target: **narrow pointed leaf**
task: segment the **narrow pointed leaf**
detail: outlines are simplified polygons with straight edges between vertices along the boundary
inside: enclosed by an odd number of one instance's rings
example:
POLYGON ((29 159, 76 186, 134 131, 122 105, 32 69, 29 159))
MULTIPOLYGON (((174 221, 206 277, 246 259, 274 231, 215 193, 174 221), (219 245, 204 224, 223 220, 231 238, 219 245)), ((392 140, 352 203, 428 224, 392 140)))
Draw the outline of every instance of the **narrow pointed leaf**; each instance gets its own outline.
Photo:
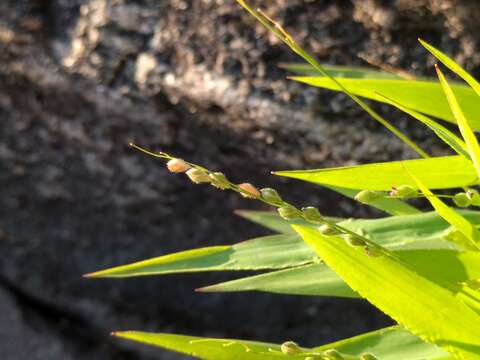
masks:
MULTIPOLYGON (((445 101, 444 95, 439 82, 427 81, 395 80, 385 79, 381 80, 375 79, 363 79, 339 78, 336 80, 352 93, 358 96, 380 102, 388 103, 380 94, 394 100, 399 103, 411 109, 452 123, 457 123, 448 105, 445 101)), ((472 127, 476 130, 480 130, 480 119, 475 116, 478 111, 478 96, 472 89, 466 86, 457 84, 453 84, 452 86, 467 117, 472 119, 472 127)), ((339 86, 326 77, 307 77, 297 76, 290 79, 314 86, 336 91, 342 90, 339 86)))
MULTIPOLYGON (((210 271, 226 271, 276 269, 280 269, 318 262, 318 258, 311 248, 305 244, 297 233, 291 233, 268 236, 254 239, 231 246, 218 246, 184 251, 88 274, 85 276, 92 277, 126 277, 210 271)), ((363 234, 372 240, 390 249, 456 249, 450 241, 459 243, 457 234, 452 231, 451 225, 434 212, 415 215, 400 216, 378 219, 366 219, 346 220, 338 223, 342 226, 358 233, 363 234)), ((256 219, 260 224, 265 218, 268 224, 274 222, 288 224, 290 223, 278 217, 273 213, 263 212, 254 212, 256 219)), ((480 212, 472 211, 461 211, 462 215, 474 224, 480 224, 480 212)))
POLYGON ((410 115, 424 124, 434 131, 437 136, 448 145, 456 152, 460 155, 464 156, 466 159, 470 160, 470 156, 465 142, 452 132, 442 125, 426 116, 414 110, 410 109, 391 99, 380 94, 380 96, 384 97, 387 102, 396 107, 402 111, 410 115))
POLYGON ((443 74, 437 66, 437 71, 440 82, 447 98, 448 102, 457 122, 457 124, 464 139, 471 159, 472 160, 478 176, 480 176, 480 146, 476 137, 470 125, 469 121, 465 116, 450 85, 448 83, 443 74))
POLYGON ((462 187, 477 184, 479 181, 475 169, 470 161, 461 156, 450 156, 425 159, 420 159, 369 164, 363 165, 311 170, 279 171, 274 173, 278 175, 293 178, 323 185, 329 185, 351 189, 360 189, 388 191, 394 186, 407 184, 413 186, 417 186, 413 180, 404 170, 403 164, 408 167, 409 171, 423 182, 429 189, 442 189, 462 187))
MULTIPOLYGON (((258 291, 294 295, 348 297, 359 297, 336 273, 323 263, 317 263, 243 278, 201 288, 199 291, 210 292, 225 292, 258 291)), ((457 287, 459 282, 480 278, 480 252, 460 252, 452 250, 432 250, 405 250, 393 251, 396 256, 414 266, 431 281, 448 283, 449 287, 457 287)))
POLYGON ((382 329, 357 336, 315 348, 314 351, 319 351, 333 348, 343 353, 354 356, 358 356, 364 353, 373 353, 378 359, 385 360, 423 360, 427 359, 432 360, 442 360, 453 359, 450 354, 438 347, 424 342, 421 339, 399 326, 393 326, 382 329))
POLYGON ((334 271, 338 273, 351 288, 412 332, 427 342, 438 345, 459 358, 472 359, 480 359, 480 338, 477 333, 480 325, 480 316, 464 303, 457 298, 455 293, 418 274, 413 267, 390 254, 377 257, 367 256, 362 249, 354 248, 346 244, 342 238, 335 236, 324 237, 318 230, 296 225, 295 229, 302 237, 334 271))
MULTIPOLYGON (((480 249, 480 231, 476 228, 474 224, 467 219, 458 212, 451 208, 431 192, 427 186, 419 179, 412 174, 410 175, 418 187, 422 192, 439 215, 464 235, 469 240, 472 249, 480 249)), ((408 167, 406 171, 411 171, 408 167)), ((465 245, 462 242, 460 245, 465 245)))
MULTIPOLYGON (((281 347, 277 344, 265 343, 233 339, 217 339, 158 333, 150 333, 134 331, 115 332, 114 336, 128 340, 142 343, 193 356, 208 360, 252 360, 288 358, 293 359, 304 359, 306 355, 294 356, 289 356, 270 353, 269 348, 278 351, 281 347)), ((435 346, 421 341, 417 336, 413 335, 401 327, 394 326, 313 348, 302 348, 306 351, 316 353, 331 349, 336 349, 345 355, 357 358, 365 352, 374 354, 381 360, 422 360, 426 359, 433 360, 445 360, 450 359, 449 354, 435 346)))
POLYGON ((266 28, 274 35, 288 46, 294 52, 301 57, 335 85, 356 103, 376 121, 380 123, 396 136, 414 151, 424 158, 428 158, 430 156, 424 151, 413 141, 401 131, 384 118, 377 112, 355 94, 350 91, 340 82, 327 71, 309 54, 296 42, 290 34, 277 23, 276 23, 262 12, 254 9, 244 0, 237 0, 238 3, 261 23, 266 28))
MULTIPOLYGON (((401 79, 400 76, 392 73, 376 70, 371 68, 357 67, 339 66, 324 64, 323 67, 331 76, 338 78, 338 77, 345 78, 359 78, 388 79, 401 79)), ((289 71, 303 75, 312 76, 323 76, 320 72, 308 63, 283 63, 278 66, 289 71)))
POLYGON ((309 248, 302 243, 297 234, 280 234, 253 239, 231 246, 200 249, 181 252, 134 263, 92 273, 86 276, 91 277, 127 277, 192 272, 229 270, 247 270, 278 269, 310 263, 316 259, 316 255, 309 248), (196 256, 201 251, 205 252, 205 256, 196 256))
POLYGON ((113 332, 114 336, 125 339, 185 354, 195 357, 207 360, 253 360, 270 359, 274 360, 279 358, 279 356, 270 352, 269 349, 279 350, 279 346, 275 344, 241 340, 205 338, 189 336, 169 334, 140 332, 140 331, 113 332))
POLYGON ((471 75, 452 59, 444 53, 421 39, 419 39, 420 43, 433 55, 447 67, 458 75, 467 82, 476 93, 480 96, 480 83, 471 75))
POLYGON ((282 270, 254 276, 239 279, 205 287, 197 290, 203 292, 226 292, 257 291, 283 294, 294 295, 319 296, 348 297, 346 298, 358 297, 358 295, 354 292, 329 268, 323 264, 310 264, 308 265, 282 270))

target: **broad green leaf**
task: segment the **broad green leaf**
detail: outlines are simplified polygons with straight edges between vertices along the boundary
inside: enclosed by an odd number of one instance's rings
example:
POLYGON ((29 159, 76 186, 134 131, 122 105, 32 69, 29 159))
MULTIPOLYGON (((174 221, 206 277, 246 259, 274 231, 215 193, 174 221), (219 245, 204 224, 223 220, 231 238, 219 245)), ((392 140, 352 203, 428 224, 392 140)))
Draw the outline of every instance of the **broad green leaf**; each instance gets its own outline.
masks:
MULTIPOLYGON (((244 270, 281 269, 297 266, 319 261, 316 254, 303 242, 297 233, 291 233, 262 237, 239 243, 232 246, 217 246, 180 252, 92 273, 85 276, 90 277, 126 277, 209 271, 244 270)), ((382 245, 392 249, 452 249, 456 247, 446 240, 458 242, 457 237, 448 223, 434 212, 415 215, 401 216, 378 219, 359 219, 341 221, 339 225, 361 234, 382 245)), ((261 224, 265 221, 279 230, 290 223, 278 217, 275 213, 263 212, 244 212, 244 214, 254 215, 256 220, 261 224)), ((461 211, 462 215, 475 224, 480 224, 480 212, 470 211, 461 211)))
MULTIPOLYGON (((385 79, 400 79, 403 77, 392 73, 376 70, 371 68, 357 67, 339 66, 323 64, 323 68, 333 77, 338 78, 362 78, 385 79)), ((278 65, 285 69, 302 75, 313 76, 324 76, 320 72, 308 63, 283 63, 278 65)))
MULTIPOLYGON (((454 117, 445 99, 442 89, 439 83, 431 81, 420 81, 385 79, 360 79, 338 78, 336 80, 352 93, 361 97, 385 103, 385 96, 411 109, 452 123, 456 122, 454 117)), ((472 89, 464 85, 454 84, 452 86, 467 117, 472 119, 472 127, 476 130, 480 130, 480 120, 476 115, 478 112, 478 96, 472 89)), ((336 91, 342 90, 337 84, 325 77, 307 77, 297 76, 290 79, 314 86, 336 91)))
POLYGON ((333 270, 338 273, 351 288, 412 332, 427 342, 436 344, 459 358, 472 359, 480 359, 480 338, 477 333, 480 326, 480 316, 462 301, 458 299, 452 290, 441 286, 419 274, 414 267, 387 252, 377 257, 367 256, 362 248, 348 246, 343 239, 337 236, 324 236, 317 229, 295 225, 295 229, 302 237, 333 270))
MULTIPOLYGON (((476 228, 474 224, 467 219, 458 212, 446 205, 443 201, 433 194, 423 182, 412 174, 410 175, 418 187, 422 192, 439 215, 465 236, 471 243, 471 247, 474 249, 480 249, 480 231, 476 228)), ((463 242, 460 245, 466 246, 463 242)), ((409 167, 407 171, 410 171, 409 167)))
MULTIPOLYGON (((284 270, 276 271, 225 282, 202 288, 198 291, 211 292, 224 292, 257 291, 295 295, 349 297, 360 297, 352 291, 336 273, 323 263, 316 263, 284 270)), ((423 274, 432 281, 448 283, 450 287, 455 287, 459 283, 467 280, 480 278, 480 252, 460 252, 452 250, 430 250, 404 250, 394 251, 395 256, 413 265, 423 274)))
MULTIPOLYGON (((417 214, 421 213, 421 211, 401 200, 392 198, 382 198, 372 202, 369 205, 390 214, 395 216, 417 214)), ((355 190, 333 186, 324 186, 343 195, 349 197, 353 199, 362 189, 355 190)))
POLYGON ((421 39, 419 39, 420 43, 432 54, 451 70, 454 72, 467 82, 476 93, 480 96, 480 83, 471 75, 452 59, 442 52, 431 45, 427 43, 421 39))
POLYGON ((418 178, 430 189, 442 189, 462 187, 477 184, 479 180, 471 162, 461 156, 448 156, 431 158, 368 164, 363 165, 311 170, 278 171, 273 174, 307 181, 323 185, 341 187, 351 189, 360 189, 388 191, 394 186, 407 184, 416 187, 416 183, 404 170, 404 164, 414 176, 418 178))
POLYGON ((316 260, 316 256, 299 238, 297 234, 289 233, 262 237, 242 242, 235 245, 191 250, 163 256, 127 265, 120 266, 86 275, 88 277, 127 277, 192 272, 230 270, 247 270, 278 269, 305 264, 316 260), (203 252, 203 255, 198 255, 203 252))
POLYGON ((383 96, 388 103, 396 107, 402 111, 410 115, 424 124, 434 131, 437 136, 448 145, 456 152, 461 155, 470 160, 470 156, 467 149, 465 142, 452 132, 442 125, 426 116, 414 110, 408 108, 389 98, 380 94, 378 95, 383 96))
MULTIPOLYGON (((304 360, 306 355, 289 356, 278 354, 281 345, 233 339, 217 339, 158 333, 148 333, 135 331, 113 332, 114 336, 128 340, 142 343, 193 356, 208 360, 247 360, 274 359, 283 358, 304 360), (272 353, 269 349, 276 351, 276 353, 272 353)), ((401 327, 394 326, 313 348, 301 348, 307 353, 320 353, 326 350, 335 349, 345 355, 347 359, 356 359, 364 353, 371 353, 383 360, 444 360, 451 359, 448 353, 433 345, 424 342, 401 327)))
POLYGON ((471 159, 472 160, 478 176, 480 176, 480 146, 476 137, 470 125, 469 121, 465 116, 450 85, 448 83, 441 70, 437 66, 437 73, 441 84, 453 114, 454 114, 457 124, 464 139, 471 159))

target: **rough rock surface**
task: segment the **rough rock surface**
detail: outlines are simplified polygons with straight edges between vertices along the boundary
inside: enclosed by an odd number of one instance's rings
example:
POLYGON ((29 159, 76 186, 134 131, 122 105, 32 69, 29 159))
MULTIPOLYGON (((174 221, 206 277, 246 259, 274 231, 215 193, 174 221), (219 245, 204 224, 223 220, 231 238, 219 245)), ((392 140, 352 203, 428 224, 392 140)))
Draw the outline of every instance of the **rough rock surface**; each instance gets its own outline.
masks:
MULTIPOLYGON (((8 360, 27 358, 52 359, 175 359, 179 356, 131 345, 108 338, 111 329, 137 329, 278 341, 293 339, 310 346, 387 325, 390 321, 363 302, 255 294, 193 294, 192 289, 232 277, 220 274, 150 278, 119 281, 81 279, 83 273, 188 248, 241 241, 265 231, 232 215, 233 209, 257 206, 236 196, 189 184, 184 178, 171 176, 156 161, 129 150, 125 144, 133 139, 145 146, 160 148, 229 174, 232 178, 276 187, 300 204, 314 204, 334 215, 370 215, 349 202, 310 186, 296 187, 267 175, 271 169, 316 167, 408 157, 412 154, 341 95, 317 91, 285 80, 285 73, 275 65, 297 59, 239 8, 233 1, 129 0, 4 0, 0 2, 0 183, 2 198, 0 224, 0 309, 5 318, 0 324, 0 358, 8 360)), ((418 35, 435 43, 474 72, 480 63, 477 38, 479 6, 467 0, 325 1, 276 0, 268 3, 268 12, 290 29, 321 61, 338 64, 365 64, 364 59, 377 64, 401 67, 418 74, 431 74, 432 61, 416 43, 418 35)), ((388 115, 432 153, 444 151, 425 131, 395 112, 388 115)))

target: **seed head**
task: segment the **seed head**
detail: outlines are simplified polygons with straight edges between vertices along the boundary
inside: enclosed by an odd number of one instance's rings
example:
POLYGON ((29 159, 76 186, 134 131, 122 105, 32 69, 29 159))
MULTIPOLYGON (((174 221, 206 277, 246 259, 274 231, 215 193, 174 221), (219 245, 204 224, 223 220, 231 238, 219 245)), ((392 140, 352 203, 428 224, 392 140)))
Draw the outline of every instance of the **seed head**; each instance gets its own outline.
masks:
POLYGON ((383 197, 385 195, 382 193, 377 191, 367 190, 363 190, 358 193, 354 198, 356 200, 364 204, 369 204, 383 197))
POLYGON ((281 217, 286 220, 292 220, 299 219, 302 215, 301 211, 290 205, 284 205, 286 206, 279 207, 277 210, 280 216, 281 217))
POLYGON ((323 352, 323 356, 327 358, 325 359, 332 360, 343 360, 344 358, 337 350, 333 349, 330 349, 323 352))
POLYGON ((324 224, 318 228, 321 234, 328 236, 332 236, 341 234, 341 233, 338 229, 333 226, 329 224, 324 224))
POLYGON ((456 206, 461 207, 467 207, 472 204, 472 201, 467 194, 468 193, 462 192, 455 194, 453 198, 453 202, 454 202, 456 206))
POLYGON ((209 175, 211 180, 211 184, 215 187, 224 190, 229 188, 229 182, 225 175, 223 173, 219 172, 214 172, 209 175))
POLYGON ((302 351, 298 344, 292 341, 287 341, 287 342, 282 343, 280 348, 282 353, 286 355, 295 355, 301 353, 302 353, 302 351))
POLYGON ((173 173, 182 173, 187 171, 192 168, 191 167, 191 166, 187 164, 184 160, 176 158, 168 161, 166 165, 169 171, 173 173))
POLYGON ((418 190, 413 187, 409 185, 400 185, 400 186, 392 188, 391 192, 390 193, 391 196, 395 196, 404 199, 417 197, 418 195, 418 190))
POLYGON ((281 204, 283 200, 282 200, 280 196, 276 190, 271 188, 264 188, 260 190, 262 199, 271 204, 281 204))
POLYGON ((355 235, 349 234, 347 234, 344 238, 347 243, 351 246, 363 246, 365 245, 365 241, 360 237, 355 235))
POLYGON ((378 257, 382 255, 382 252, 380 247, 373 245, 366 245, 364 249, 365 249, 365 253, 370 257, 378 257))
POLYGON ((208 174, 204 171, 200 169, 194 168, 192 168, 186 172, 186 174, 190 179, 193 182, 197 184, 202 183, 210 183, 211 179, 208 174))
POLYGON ((302 209, 303 217, 308 221, 313 223, 317 223, 321 221, 323 218, 320 213, 318 209, 314 207, 305 207, 303 208, 302 209))
POLYGON ((469 189, 466 193, 468 198, 471 200, 471 204, 475 206, 480 206, 480 195, 477 190, 473 189, 469 189))
POLYGON ((261 195, 260 191, 254 186, 252 184, 248 183, 243 183, 238 185, 238 187, 243 191, 240 193, 243 197, 248 198, 256 199, 260 197, 261 195))
POLYGON ((360 356, 360 360, 377 360, 377 357, 374 355, 370 353, 365 353, 360 356))

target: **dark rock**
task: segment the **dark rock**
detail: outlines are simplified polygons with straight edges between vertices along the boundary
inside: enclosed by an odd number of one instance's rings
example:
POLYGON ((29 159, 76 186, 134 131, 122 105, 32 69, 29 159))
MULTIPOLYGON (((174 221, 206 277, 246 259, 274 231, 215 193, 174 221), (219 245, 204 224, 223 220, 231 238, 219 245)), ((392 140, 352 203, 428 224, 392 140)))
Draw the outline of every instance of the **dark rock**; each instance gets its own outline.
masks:
MULTIPOLYGON (((333 215, 373 215, 345 200, 311 186, 298 186, 267 175, 273 169, 314 167, 409 157, 413 154, 341 95, 321 92, 284 80, 285 74, 275 64, 298 60, 231 1, 86 0, 26 1, 0 1, 0 186, 3 195, 0 210, 0 247, 1 307, 10 318, 0 324, 0 333, 9 335, 0 337, 0 349, 5 349, 5 359, 23 359, 26 352, 43 359, 122 359, 179 357, 108 339, 110 329, 137 329, 277 341, 293 339, 309 346, 384 326, 390 321, 363 302, 257 294, 193 294, 192 289, 232 277, 224 273, 125 280, 83 280, 83 273, 179 250, 215 244, 231 244, 266 232, 231 215, 234 209, 259 207, 232 194, 190 184, 184 177, 169 175, 160 162, 126 148, 130 139, 155 149, 161 149, 224 172, 236 180, 275 187, 299 204, 312 204, 333 215)), ((269 4, 267 11, 286 26, 322 61, 339 64, 365 64, 358 56, 421 74, 432 74, 432 61, 415 41, 419 35, 452 53, 470 70, 478 70, 477 24, 467 15, 479 9, 470 1, 290 1, 280 0, 269 4)), ((401 128, 407 130, 432 153, 444 151, 430 134, 397 113, 388 115, 401 128)))

